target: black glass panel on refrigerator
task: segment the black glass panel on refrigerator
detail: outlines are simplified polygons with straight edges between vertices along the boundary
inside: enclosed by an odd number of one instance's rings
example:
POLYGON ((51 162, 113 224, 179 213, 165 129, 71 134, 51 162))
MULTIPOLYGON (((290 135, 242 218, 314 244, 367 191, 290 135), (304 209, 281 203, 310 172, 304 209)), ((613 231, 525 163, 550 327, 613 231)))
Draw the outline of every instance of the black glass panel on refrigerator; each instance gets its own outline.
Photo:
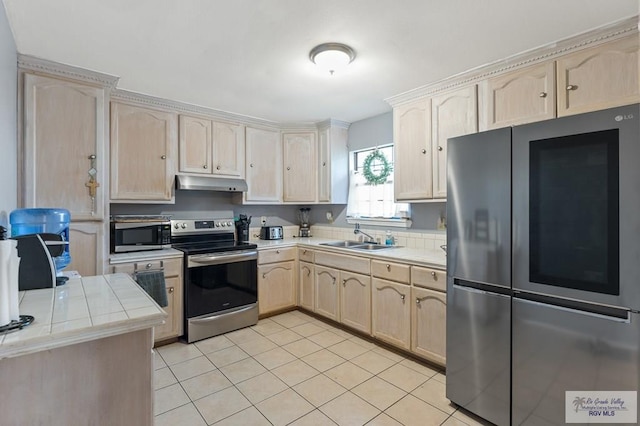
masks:
POLYGON ((188 268, 186 283, 186 302, 187 317, 191 318, 209 313, 221 311, 257 302, 257 286, 255 277, 257 276, 257 261, 252 261, 229 263, 217 265, 188 268))
POLYGON ((530 142, 530 201, 529 205, 530 221, 530 282, 619 296, 619 186, 618 129, 602 131, 534 141, 530 142))

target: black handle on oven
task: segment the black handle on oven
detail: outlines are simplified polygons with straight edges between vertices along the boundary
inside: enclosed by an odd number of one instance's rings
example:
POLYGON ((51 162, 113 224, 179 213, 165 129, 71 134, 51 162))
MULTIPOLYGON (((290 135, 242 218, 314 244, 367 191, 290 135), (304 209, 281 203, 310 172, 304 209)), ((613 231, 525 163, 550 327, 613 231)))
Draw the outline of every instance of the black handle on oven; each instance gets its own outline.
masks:
POLYGON ((257 260, 258 256, 256 250, 242 250, 244 251, 214 253, 202 255, 194 255, 188 257, 188 268, 201 266, 214 265, 219 265, 223 264, 257 260))

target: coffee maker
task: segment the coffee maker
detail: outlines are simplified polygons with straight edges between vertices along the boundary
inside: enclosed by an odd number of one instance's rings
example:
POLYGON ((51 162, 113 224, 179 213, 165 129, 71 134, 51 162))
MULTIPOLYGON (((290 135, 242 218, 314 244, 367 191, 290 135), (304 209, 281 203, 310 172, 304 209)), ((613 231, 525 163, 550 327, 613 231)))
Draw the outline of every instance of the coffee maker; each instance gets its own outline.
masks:
POLYGON ((309 218, 310 216, 310 208, 300 208, 299 211, 300 228, 299 229, 299 237, 311 237, 309 218))

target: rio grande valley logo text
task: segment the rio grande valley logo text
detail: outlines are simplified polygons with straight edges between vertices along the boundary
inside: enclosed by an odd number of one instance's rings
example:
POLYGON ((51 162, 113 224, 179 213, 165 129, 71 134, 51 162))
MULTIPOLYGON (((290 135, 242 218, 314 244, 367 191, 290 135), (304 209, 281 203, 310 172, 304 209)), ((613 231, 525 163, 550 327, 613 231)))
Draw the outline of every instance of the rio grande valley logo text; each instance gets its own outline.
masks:
POLYGON ((636 391, 565 391, 565 421, 568 423, 637 423, 637 406, 638 404, 636 391))

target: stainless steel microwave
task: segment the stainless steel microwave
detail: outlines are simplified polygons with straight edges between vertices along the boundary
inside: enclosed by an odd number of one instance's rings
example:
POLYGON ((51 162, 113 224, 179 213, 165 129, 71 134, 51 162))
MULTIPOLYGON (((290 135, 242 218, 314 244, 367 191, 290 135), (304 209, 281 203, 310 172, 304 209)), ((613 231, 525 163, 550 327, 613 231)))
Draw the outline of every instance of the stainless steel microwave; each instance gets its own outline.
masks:
POLYGON ((162 249, 171 247, 171 227, 170 218, 163 216, 138 216, 122 215, 120 216, 113 216, 110 225, 110 253, 118 253, 162 249))

